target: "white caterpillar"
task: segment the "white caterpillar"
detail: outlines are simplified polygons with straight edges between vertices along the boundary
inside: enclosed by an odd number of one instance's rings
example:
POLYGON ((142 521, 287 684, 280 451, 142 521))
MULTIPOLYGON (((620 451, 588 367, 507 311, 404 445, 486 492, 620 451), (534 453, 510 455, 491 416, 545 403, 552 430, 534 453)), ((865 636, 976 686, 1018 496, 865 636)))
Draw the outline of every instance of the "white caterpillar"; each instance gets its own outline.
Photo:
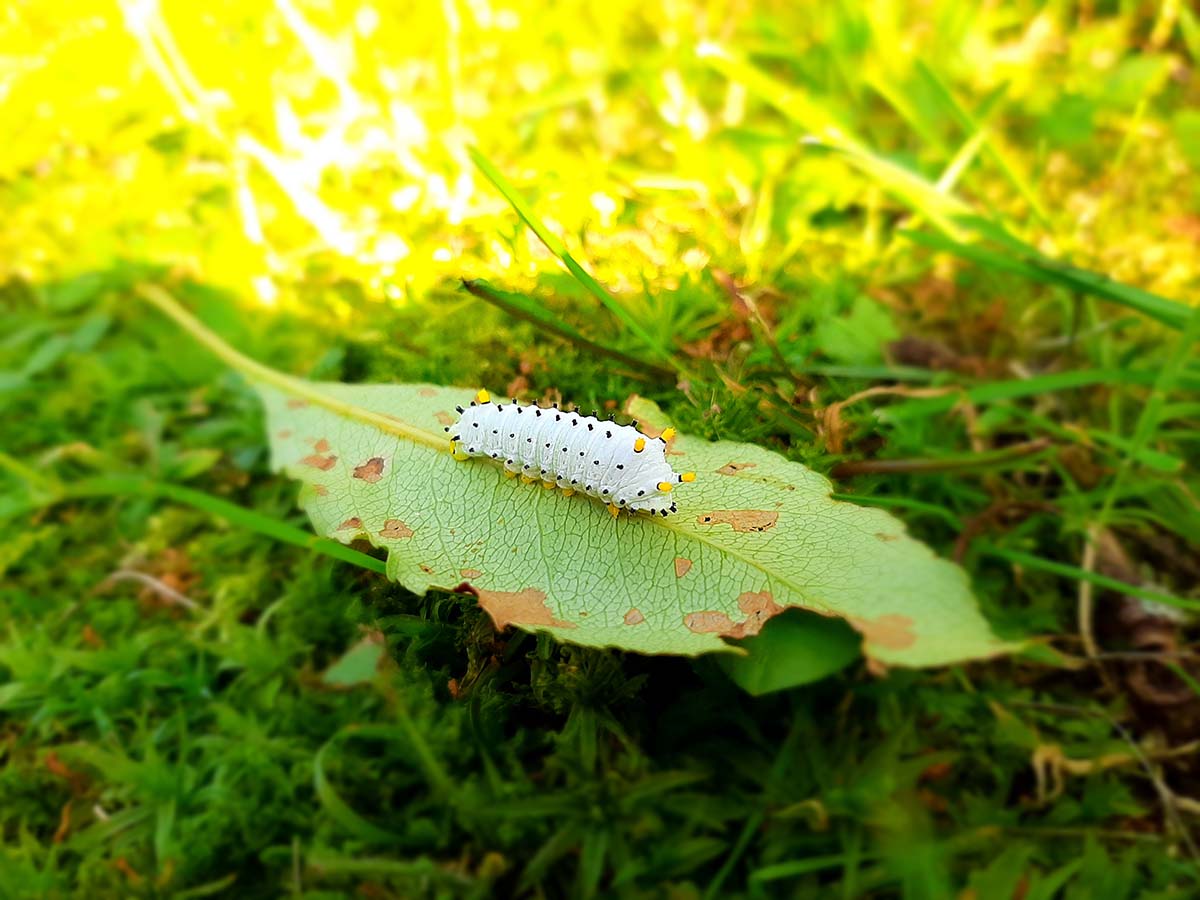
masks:
POLYGON ((603 501, 615 517, 623 509, 667 516, 677 508, 669 495, 677 483, 695 481, 695 472, 676 474, 665 458, 667 443, 676 434, 668 427, 660 437, 651 439, 633 427, 553 408, 545 409, 532 404, 493 404, 487 392, 480 390, 469 408, 457 407, 461 419, 453 426, 450 448, 456 458, 487 457, 500 463, 510 477, 519 476, 528 483, 540 480, 546 488, 560 487, 567 496, 577 491, 603 501))

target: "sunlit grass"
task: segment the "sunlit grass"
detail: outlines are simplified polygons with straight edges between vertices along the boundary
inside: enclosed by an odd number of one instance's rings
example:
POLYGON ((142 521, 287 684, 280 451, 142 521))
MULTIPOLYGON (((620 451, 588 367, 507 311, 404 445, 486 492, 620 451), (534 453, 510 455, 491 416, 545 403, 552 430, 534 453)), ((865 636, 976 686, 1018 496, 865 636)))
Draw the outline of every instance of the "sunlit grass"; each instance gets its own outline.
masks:
POLYGON ((316 269, 329 279, 351 278, 378 299, 412 299, 452 277, 487 277, 524 285, 557 265, 520 229, 468 160, 466 148, 474 143, 518 185, 534 186, 539 213, 618 293, 635 293, 646 276, 661 284, 712 264, 755 279, 848 266, 874 281, 904 274, 903 260, 882 271, 875 260, 895 246, 886 226, 889 211, 913 210, 921 222, 962 238, 956 217, 982 211, 1043 248, 1141 286, 1180 295, 1196 287, 1185 207, 1166 208, 1138 230, 1148 240, 1113 258, 1107 236, 1122 233, 1119 193, 1166 184, 1193 152, 1187 116, 1163 122, 1147 114, 1148 106, 1178 89, 1171 76, 1190 60, 1161 39, 1154 54, 1124 60, 1110 48, 1143 23, 1132 15, 1092 20, 1065 7, 1024 15, 1015 7, 940 2, 929 6, 799 4, 770 28, 761 16, 729 18, 719 2, 656 12, 635 4, 439 3, 402 10, 349 2, 313 6, 288 0, 211 5, 125 0, 117 5, 71 3, 15 9, 4 30, 10 52, 3 114, 16 138, 0 158, 18 213, 4 225, 10 245, 21 235, 24 253, 6 255, 12 273, 35 275, 71 270, 119 252, 160 257, 266 303, 294 299, 294 285, 316 269), (1092 142, 1115 136, 1123 148, 1100 184, 1088 183, 1092 142), (818 210, 876 209, 866 228, 812 220, 818 210), (55 226, 20 197, 19 185, 57 195, 55 226), (1150 179, 1129 177, 1148 142, 1159 156, 1150 179))

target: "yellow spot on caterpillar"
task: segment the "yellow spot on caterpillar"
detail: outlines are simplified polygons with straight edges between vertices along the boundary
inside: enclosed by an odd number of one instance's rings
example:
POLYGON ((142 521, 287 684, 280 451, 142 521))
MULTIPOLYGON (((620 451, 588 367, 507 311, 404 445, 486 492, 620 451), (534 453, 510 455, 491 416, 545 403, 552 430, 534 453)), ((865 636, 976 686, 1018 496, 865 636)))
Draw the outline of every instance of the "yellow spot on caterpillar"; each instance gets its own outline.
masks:
POLYGON ((449 451, 452 456, 456 456, 456 442, 452 438, 449 442, 449 451))
POLYGON ((529 484, 533 483, 536 479, 521 474, 520 479, 523 484, 529 484))
POLYGON ((689 483, 696 481, 696 472, 686 472, 681 475, 681 481, 689 483))
POLYGON ((569 497, 575 495, 575 489, 567 487, 562 489, 562 493, 564 497, 569 497))
POLYGON ((662 439, 666 442, 673 440, 677 432, 673 427, 668 427, 660 435, 662 439))
POLYGON ((557 486, 555 482, 549 481, 542 481, 541 486, 546 489, 553 489, 557 486))
POLYGON ((504 468, 503 473, 506 478, 512 478, 516 477, 516 473, 504 468))
POLYGON ((639 453, 643 451, 645 447, 646 442, 644 438, 638 438, 635 442, 634 447, 634 451, 639 453))
POLYGON ((490 402, 490 394, 486 390, 482 389, 477 392, 476 399, 478 403, 485 404, 490 402))
POLYGON ((614 504, 608 504, 607 508, 613 517, 615 518, 619 516, 619 508, 614 504))
POLYGON ((668 493, 672 490, 673 486, 670 482, 660 482, 657 486, 658 490, 664 493, 668 493))

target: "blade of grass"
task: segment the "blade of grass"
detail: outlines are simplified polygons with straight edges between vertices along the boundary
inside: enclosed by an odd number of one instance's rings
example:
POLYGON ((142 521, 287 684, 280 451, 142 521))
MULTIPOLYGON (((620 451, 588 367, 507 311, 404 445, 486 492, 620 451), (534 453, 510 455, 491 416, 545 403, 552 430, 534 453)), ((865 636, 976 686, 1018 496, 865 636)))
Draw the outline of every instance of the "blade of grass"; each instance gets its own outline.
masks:
POLYGON ((315 755, 312 763, 314 792, 329 817, 339 826, 359 840, 368 843, 394 845, 403 840, 403 836, 378 826, 358 814, 334 789, 326 772, 325 757, 338 741, 346 735, 353 735, 355 730, 345 729, 332 737, 315 755))
POLYGON ((1027 202, 1037 218, 1049 228, 1050 223, 1049 216, 1029 181, 987 127, 963 106, 935 70, 920 58, 915 63, 915 71, 925 84, 938 98, 966 134, 972 137, 978 136, 982 138, 984 150, 1027 202))
POLYGON ((1181 4, 1179 10, 1179 27, 1185 45, 1195 64, 1200 64, 1200 17, 1185 4, 1181 4))
MULTIPOLYGON (((936 250, 946 252, 993 270, 1020 275, 1032 281, 1066 288, 1120 304, 1176 329, 1184 328, 1190 313, 1189 307, 1147 291, 1112 280, 1103 275, 1052 260, 1008 234, 1002 241, 1015 255, 1006 255, 978 244, 967 244, 942 235, 902 228, 900 233, 915 243, 936 250)), ((998 232, 977 221, 960 220, 960 224, 972 225, 977 233, 996 239, 998 232)))
POLYGON ((1029 569, 1046 572, 1076 581, 1087 581, 1106 589, 1175 607, 1192 610, 1200 610, 1200 603, 1138 586, 1072 565, 1050 560, 1031 554, 999 547, 993 544, 982 543, 975 546, 982 555, 998 558, 1029 569))
POLYGON ((834 478, 843 478, 872 473, 887 474, 927 474, 991 468, 1018 461, 1029 462, 1053 446, 1048 439, 1043 438, 993 450, 928 458, 851 460, 834 465, 831 474, 834 478))
POLYGON ((944 375, 937 370, 908 366, 866 365, 809 364, 790 367, 797 374, 812 375, 829 378, 858 379, 872 381, 905 381, 930 382, 944 375))
POLYGON ((970 137, 956 153, 935 183, 938 190, 947 192, 953 190, 962 175, 976 159, 983 144, 983 136, 981 132, 970 137))
POLYGON ((830 493, 831 499, 862 505, 911 510, 915 513, 923 513, 940 519, 959 532, 964 528, 963 520, 951 511, 941 506, 923 501, 907 498, 876 495, 863 495, 841 492, 830 493))
POLYGON ((534 300, 522 294, 499 290, 484 280, 473 280, 463 279, 462 288, 469 293, 495 306, 511 316, 528 321, 573 343, 593 353, 611 358, 641 372, 663 379, 675 378, 673 370, 593 341, 534 300))
POLYGON ((704 63, 730 81, 741 84, 747 91, 773 106, 791 121, 811 133, 826 136, 838 135, 848 142, 858 143, 848 125, 826 107, 815 101, 810 94, 771 76, 729 49, 706 41, 697 48, 697 54, 704 63))
POLYGON ((1012 406, 1007 412, 1032 426, 1031 430, 1039 429, 1060 439, 1087 446, 1098 444, 1104 444, 1135 459, 1141 464, 1167 474, 1173 474, 1183 470, 1185 463, 1181 458, 1146 447, 1134 447, 1130 441, 1113 434, 1097 429, 1080 427, 1068 428, 1060 425, 1043 416, 1036 415, 1023 408, 1012 406))
POLYGON ((321 874, 387 877, 405 877, 427 879, 460 885, 468 885, 473 882, 468 876, 445 869, 432 860, 420 857, 412 860, 357 856, 349 857, 332 855, 324 853, 314 855, 310 854, 304 857, 305 865, 310 869, 321 874))
MULTIPOLYGON (((1074 370, 1021 379, 985 383, 965 390, 959 395, 951 394, 907 401, 876 411, 875 415, 882 421, 897 424, 911 419, 932 416, 950 409, 963 400, 978 405, 1099 385, 1127 386, 1132 385, 1153 386, 1159 376, 1158 372, 1147 370, 1098 369, 1094 370, 1074 370)), ((1190 389, 1200 389, 1200 377, 1190 377, 1181 371, 1178 386, 1190 389)))
POLYGON ((550 231, 537 215, 530 204, 477 148, 472 146, 467 148, 472 160, 480 171, 507 200, 522 220, 535 234, 552 254, 556 256, 581 285, 662 360, 679 368, 668 349, 643 328, 616 298, 593 278, 571 255, 562 241, 550 231))
POLYGON ((864 145, 859 145, 845 140, 833 142, 824 139, 808 138, 803 142, 809 146, 822 148, 838 155, 850 165, 881 186, 884 191, 916 213, 924 217, 941 231, 950 236, 961 237, 963 233, 955 222, 972 214, 972 209, 953 195, 939 190, 939 186, 920 174, 876 153, 864 145))
POLYGON ((808 95, 769 75, 740 56, 720 46, 705 43, 698 52, 705 63, 732 82, 740 85, 763 101, 774 107, 803 132, 802 139, 808 145, 822 148, 837 154, 876 182, 884 189, 946 233, 958 236, 962 233, 953 220, 972 212, 971 207, 949 194, 941 192, 931 181, 875 152, 835 115, 808 95))
MULTIPOLYGON (((778 880, 839 867, 844 865, 848 857, 845 853, 833 855, 808 857, 804 859, 771 864, 754 870, 749 877, 750 883, 758 883, 778 880)), ((864 858, 869 859, 878 858, 873 855, 864 858)))
POLYGON ((705 45, 700 55, 714 69, 776 108, 795 124, 817 134, 807 141, 842 155, 848 162, 881 185, 887 192, 935 225, 943 235, 930 235, 904 228, 901 233, 918 243, 955 253, 972 261, 1048 283, 1063 286, 1116 302, 1177 328, 1184 327, 1189 310, 1186 306, 1095 273, 1050 259, 1031 246, 1008 234, 999 223, 978 214, 972 207, 952 195, 940 191, 931 181, 874 152, 831 114, 809 98, 720 47, 705 45), (964 230, 1002 242, 1019 258, 1012 259, 960 240, 964 230))
POLYGON ((1160 421, 1167 394, 1174 388, 1181 378, 1193 344, 1200 338, 1200 306, 1192 310, 1190 318, 1161 369, 1149 396, 1142 409, 1129 442, 1131 451, 1126 457, 1108 487, 1097 521, 1102 525, 1107 522, 1124 481, 1128 476, 1137 452, 1149 442, 1160 421))
POLYGON ((236 525, 272 539, 358 566, 381 575, 386 575, 386 563, 331 539, 317 537, 310 532, 202 492, 177 485, 153 481, 137 476, 114 475, 86 479, 64 485, 55 492, 30 502, 31 509, 71 500, 118 496, 131 496, 170 500, 208 512, 236 525))

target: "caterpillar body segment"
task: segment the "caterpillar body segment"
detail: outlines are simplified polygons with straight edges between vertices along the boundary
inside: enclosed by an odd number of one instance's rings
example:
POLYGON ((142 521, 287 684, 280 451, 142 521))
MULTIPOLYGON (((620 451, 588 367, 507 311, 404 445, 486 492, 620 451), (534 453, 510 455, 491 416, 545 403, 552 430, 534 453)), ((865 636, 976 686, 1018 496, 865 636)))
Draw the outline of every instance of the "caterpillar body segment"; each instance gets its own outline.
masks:
POLYGON ((670 493, 678 483, 695 481, 695 473, 676 473, 666 459, 665 450, 675 431, 669 428, 661 438, 650 439, 633 425, 624 426, 592 416, 529 404, 493 403, 488 392, 481 390, 468 408, 458 407, 460 421, 446 429, 451 432, 450 450, 457 460, 480 456, 498 462, 509 476, 520 476, 523 483, 539 480, 546 488, 559 487, 568 495, 579 492, 602 501, 615 517, 622 510, 666 516, 677 510, 670 493))

